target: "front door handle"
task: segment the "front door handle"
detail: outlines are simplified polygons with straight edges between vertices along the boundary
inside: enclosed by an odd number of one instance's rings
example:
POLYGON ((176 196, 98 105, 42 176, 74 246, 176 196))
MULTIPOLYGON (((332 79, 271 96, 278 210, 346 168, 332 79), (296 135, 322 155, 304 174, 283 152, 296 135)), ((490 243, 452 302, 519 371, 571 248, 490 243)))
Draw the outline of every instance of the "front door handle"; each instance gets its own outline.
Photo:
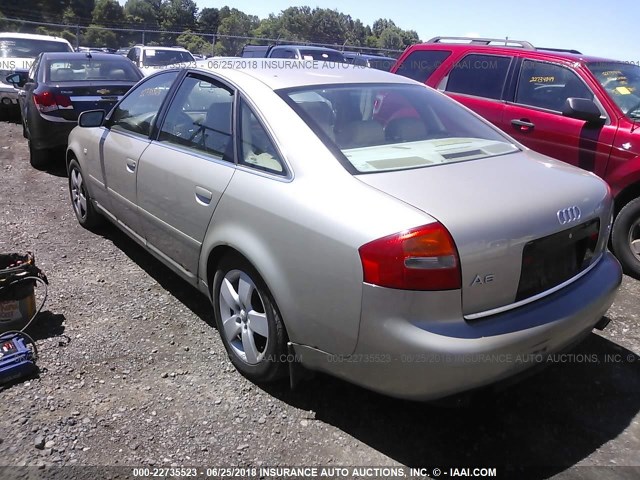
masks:
POLYGON ((202 205, 206 206, 210 204, 213 196, 212 192, 200 186, 196 186, 195 191, 195 196, 196 202, 202 205))
POLYGON ((522 132, 527 132, 531 130, 535 127, 535 124, 531 122, 526 119, 511 119, 511 124, 518 130, 522 132))
POLYGON ((126 164, 126 168, 129 173, 135 173, 135 172, 137 165, 136 161, 131 159, 127 159, 126 164))

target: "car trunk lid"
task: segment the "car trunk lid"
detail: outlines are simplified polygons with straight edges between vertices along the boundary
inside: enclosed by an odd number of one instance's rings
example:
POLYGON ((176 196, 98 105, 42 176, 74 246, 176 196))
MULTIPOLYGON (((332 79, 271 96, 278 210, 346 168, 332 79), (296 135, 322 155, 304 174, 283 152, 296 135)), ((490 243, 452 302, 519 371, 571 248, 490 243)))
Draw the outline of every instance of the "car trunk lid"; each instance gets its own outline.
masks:
POLYGON ((487 315, 493 310, 527 301, 567 281, 589 266, 606 243, 606 235, 600 234, 609 221, 611 202, 606 185, 592 174, 532 152, 520 152, 488 158, 400 171, 358 175, 360 180, 427 213, 443 224, 450 232, 457 246, 461 268, 463 313, 469 318, 487 315))
POLYGON ((70 82, 68 83, 58 83, 48 89, 50 91, 55 104, 51 101, 47 112, 42 112, 50 115, 57 116, 66 120, 77 120, 79 114, 84 111, 95 109, 102 109, 108 112, 134 84, 130 82, 95 83, 81 82, 70 82))

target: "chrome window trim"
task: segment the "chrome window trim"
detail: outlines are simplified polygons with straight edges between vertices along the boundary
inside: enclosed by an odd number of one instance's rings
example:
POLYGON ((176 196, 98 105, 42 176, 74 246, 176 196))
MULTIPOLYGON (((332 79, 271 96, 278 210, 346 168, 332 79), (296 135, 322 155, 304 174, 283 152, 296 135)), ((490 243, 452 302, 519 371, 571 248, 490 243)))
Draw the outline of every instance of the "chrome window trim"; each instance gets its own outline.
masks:
POLYGON ((73 96, 69 97, 72 102, 76 102, 87 101, 97 102, 106 101, 113 102, 114 100, 119 101, 125 96, 121 95, 117 96, 73 96))

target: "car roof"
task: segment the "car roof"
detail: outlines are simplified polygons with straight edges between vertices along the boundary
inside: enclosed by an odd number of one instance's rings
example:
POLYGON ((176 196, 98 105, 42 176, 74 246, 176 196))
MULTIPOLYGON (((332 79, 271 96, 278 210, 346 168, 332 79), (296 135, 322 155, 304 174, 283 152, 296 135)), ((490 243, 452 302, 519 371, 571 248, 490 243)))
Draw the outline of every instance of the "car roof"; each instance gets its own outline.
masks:
POLYGON ((395 61, 396 59, 394 58, 380 55, 360 53, 361 52, 350 52, 346 51, 348 52, 342 52, 345 57, 356 57, 363 58, 369 60, 391 60, 395 61))
POLYGON ((319 46, 305 45, 288 44, 284 44, 282 45, 274 45, 274 47, 291 48, 310 50, 323 51, 329 51, 341 53, 340 51, 332 48, 319 46))
POLYGON ((188 51, 188 50, 182 47, 174 47, 160 46, 140 45, 135 45, 135 47, 139 47, 144 49, 161 50, 182 51, 188 51))
POLYGON ((277 59, 258 59, 258 65, 253 68, 207 68, 207 60, 198 62, 198 69, 208 72, 213 72, 233 82, 240 83, 248 77, 258 80, 273 90, 308 86, 371 83, 394 84, 417 84, 419 83, 402 76, 375 69, 370 69, 343 63, 325 62, 313 62, 301 60, 277 59))
POLYGON ((526 58, 557 60, 568 62, 578 62, 582 63, 599 62, 616 62, 616 60, 600 57, 587 55, 573 51, 555 50, 551 48, 538 47, 533 49, 511 46, 485 45, 473 43, 427 43, 413 44, 407 48, 408 51, 429 50, 443 50, 456 52, 463 51, 513 55, 514 54, 526 58))
POLYGON ((104 52, 93 52, 82 51, 80 52, 42 52, 42 59, 55 60, 75 59, 84 58, 89 58, 97 60, 101 60, 106 59, 120 61, 129 61, 124 57, 104 52))
POLYGON ((18 38, 35 40, 39 40, 56 41, 64 43, 70 43, 66 39, 59 37, 51 36, 47 35, 33 34, 22 33, 12 32, 0 32, 0 38, 18 38))

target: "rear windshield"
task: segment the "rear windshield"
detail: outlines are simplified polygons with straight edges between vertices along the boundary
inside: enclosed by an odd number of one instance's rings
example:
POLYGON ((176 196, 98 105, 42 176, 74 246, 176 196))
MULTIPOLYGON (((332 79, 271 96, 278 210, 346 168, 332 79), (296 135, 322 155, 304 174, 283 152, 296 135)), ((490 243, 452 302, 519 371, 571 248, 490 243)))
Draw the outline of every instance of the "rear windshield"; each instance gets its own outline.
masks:
POLYGON ((331 149, 339 153, 343 164, 354 173, 366 173, 410 169, 483 158, 512 153, 519 150, 509 139, 450 99, 439 93, 422 86, 385 84, 381 85, 360 84, 356 85, 335 85, 301 89, 290 89, 279 92, 282 96, 327 145, 331 149))
POLYGON ((301 59, 311 59, 321 61, 325 61, 343 63, 345 62, 345 58, 340 52, 336 52, 328 50, 304 49, 300 49, 301 59))
POLYGON ((7 58, 13 57, 16 58, 34 58, 42 52, 67 52, 72 51, 66 42, 31 39, 17 38, 0 38, 0 57, 7 58))
POLYGON ((611 98, 628 117, 636 119, 640 118, 640 66, 631 63, 611 62, 590 62, 587 66, 611 98))
POLYGON ((150 49, 144 51, 143 64, 145 66, 162 66, 180 63, 186 63, 195 61, 191 54, 187 51, 169 50, 150 49))
POLYGON ((101 81, 121 81, 136 82, 142 77, 134 66, 128 59, 114 55, 113 58, 96 60, 87 58, 68 60, 62 59, 50 60, 47 65, 47 79, 54 82, 101 81))

